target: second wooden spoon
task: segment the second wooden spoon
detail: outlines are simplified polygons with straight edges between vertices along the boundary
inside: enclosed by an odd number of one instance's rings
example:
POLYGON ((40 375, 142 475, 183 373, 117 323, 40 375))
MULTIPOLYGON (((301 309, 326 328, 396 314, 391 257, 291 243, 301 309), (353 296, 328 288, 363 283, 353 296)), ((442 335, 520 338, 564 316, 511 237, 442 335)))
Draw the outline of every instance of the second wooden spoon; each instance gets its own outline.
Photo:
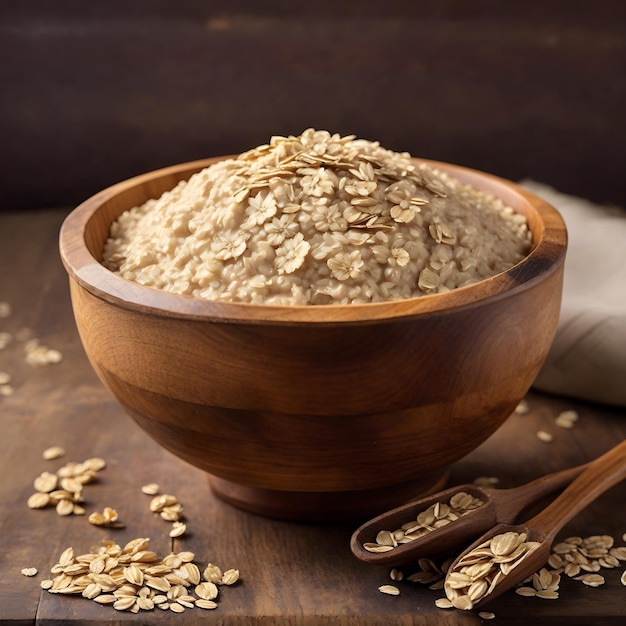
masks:
POLYGON ((353 554, 361 560, 369 563, 396 567, 416 562, 421 557, 436 555, 467 544, 498 523, 513 523, 524 509, 544 497, 557 491, 567 485, 587 468, 586 464, 544 476, 519 487, 508 489, 484 488, 469 484, 460 485, 393 509, 370 520, 358 528, 352 535, 350 545, 353 554), (405 523, 416 519, 417 515, 436 503, 447 503, 456 493, 464 492, 481 500, 483 504, 455 521, 429 532, 423 536, 408 543, 401 543, 387 551, 373 552, 366 549, 365 544, 374 543, 380 530, 395 531, 405 523))

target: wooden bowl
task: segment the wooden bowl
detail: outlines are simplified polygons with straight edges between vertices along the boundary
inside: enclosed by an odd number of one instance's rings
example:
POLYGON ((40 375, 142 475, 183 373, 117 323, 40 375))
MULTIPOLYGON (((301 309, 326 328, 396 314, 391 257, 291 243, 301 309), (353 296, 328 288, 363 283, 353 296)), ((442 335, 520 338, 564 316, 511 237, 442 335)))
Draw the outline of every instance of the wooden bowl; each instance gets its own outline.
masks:
POLYGON ((207 472, 215 494, 239 507, 270 516, 301 520, 354 519, 375 514, 443 486, 449 466, 480 445, 506 420, 532 384, 552 342, 559 315, 566 243, 566 228, 557 211, 536 196, 506 180, 458 166, 429 162, 475 187, 493 193, 528 218, 533 237, 532 252, 514 267, 480 283, 441 294, 377 304, 310 306, 270 306, 209 301, 148 289, 111 273, 100 262, 109 227, 122 212, 164 192, 218 159, 206 159, 150 172, 107 188, 81 204, 66 218, 60 233, 60 252, 69 277, 73 311, 86 354, 102 382, 136 422, 165 449, 207 472))

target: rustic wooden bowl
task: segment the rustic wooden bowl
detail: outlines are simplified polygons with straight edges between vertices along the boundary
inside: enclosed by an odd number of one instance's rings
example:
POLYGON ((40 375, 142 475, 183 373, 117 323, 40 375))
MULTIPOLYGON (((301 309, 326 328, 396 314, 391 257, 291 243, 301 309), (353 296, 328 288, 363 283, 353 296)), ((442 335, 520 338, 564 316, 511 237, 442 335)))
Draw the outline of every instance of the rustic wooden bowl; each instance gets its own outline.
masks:
POLYGON ((135 421, 164 448, 208 473, 215 494, 241 508, 275 517, 308 520, 357 518, 374 514, 443 486, 449 466, 481 444, 507 419, 532 384, 552 342, 559 314, 567 231, 559 214, 541 199, 510 182, 478 171, 440 163, 433 164, 477 188, 492 192, 529 219, 534 248, 526 258, 510 270, 471 286, 426 297, 366 305, 274 306, 214 302, 166 293, 134 284, 108 271, 100 262, 110 225, 122 212, 160 194, 216 160, 208 159, 162 169, 113 185, 84 202, 67 217, 60 232, 60 252, 68 275, 75 320, 88 358, 103 383, 135 421))

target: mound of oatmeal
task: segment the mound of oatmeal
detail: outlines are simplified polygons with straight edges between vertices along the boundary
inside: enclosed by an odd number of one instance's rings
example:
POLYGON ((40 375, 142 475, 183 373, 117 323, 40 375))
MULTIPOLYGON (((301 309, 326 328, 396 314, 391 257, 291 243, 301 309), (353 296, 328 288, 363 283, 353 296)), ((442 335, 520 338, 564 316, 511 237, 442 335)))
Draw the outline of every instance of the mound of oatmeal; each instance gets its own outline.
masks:
POLYGON ((442 172, 413 161, 409 154, 386 150, 377 143, 309 128, 299 136, 272 137, 270 143, 210 166, 168 192, 122 214, 112 226, 104 252, 103 265, 128 280, 165 291, 213 300, 281 305, 369 303, 427 295, 469 285, 512 267, 528 253, 531 238, 525 219, 497 199, 460 183, 442 172))

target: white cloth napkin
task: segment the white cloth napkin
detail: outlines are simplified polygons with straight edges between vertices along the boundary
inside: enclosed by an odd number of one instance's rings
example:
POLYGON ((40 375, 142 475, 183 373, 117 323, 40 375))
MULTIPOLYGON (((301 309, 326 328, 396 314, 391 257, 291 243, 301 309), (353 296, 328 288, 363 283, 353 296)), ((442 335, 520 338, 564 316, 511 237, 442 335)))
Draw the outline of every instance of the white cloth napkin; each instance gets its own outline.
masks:
POLYGON ((546 200, 562 214, 568 230, 568 251, 566 256, 562 305, 556 336, 546 361, 534 385, 536 389, 601 403, 626 406, 626 211, 620 208, 597 205, 587 200, 561 193, 547 185, 525 179, 521 185, 546 200))

